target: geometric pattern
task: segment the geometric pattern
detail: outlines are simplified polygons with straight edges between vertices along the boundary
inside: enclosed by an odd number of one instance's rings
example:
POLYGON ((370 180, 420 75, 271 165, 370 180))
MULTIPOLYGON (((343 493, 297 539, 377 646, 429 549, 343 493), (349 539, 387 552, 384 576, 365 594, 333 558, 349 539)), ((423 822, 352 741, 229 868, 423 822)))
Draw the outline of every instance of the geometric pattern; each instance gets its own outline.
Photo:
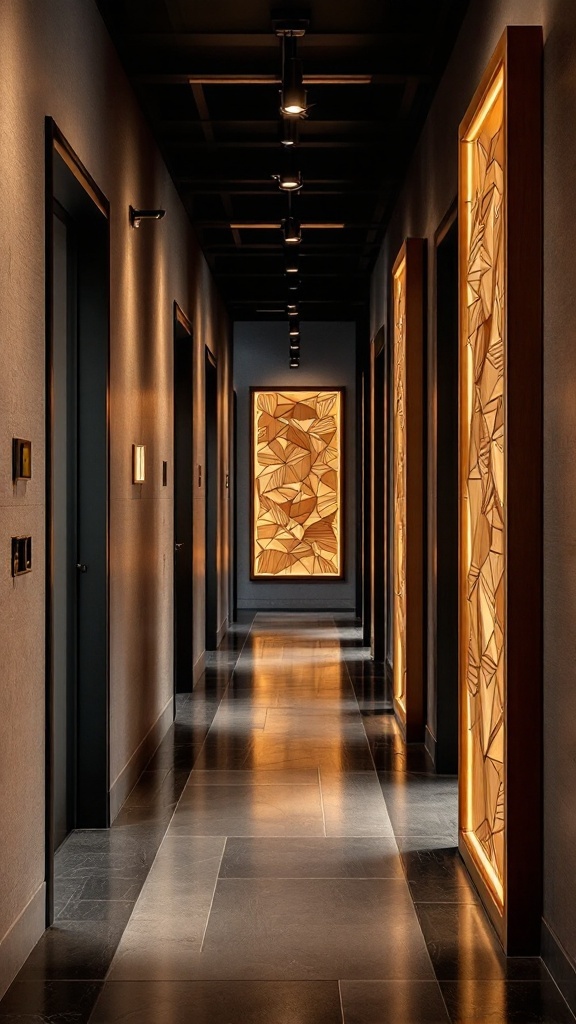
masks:
POLYGON ((498 897, 503 898, 505 840, 505 557, 505 529, 506 495, 504 303, 505 297, 504 93, 502 76, 500 89, 492 90, 482 116, 475 123, 474 136, 465 142, 467 220, 465 261, 467 294, 462 359, 463 522, 462 529, 465 584, 463 626, 465 744, 468 779, 467 830, 475 835, 475 848, 485 860, 484 867, 498 897))
POLYGON ((393 396, 393 441, 394 449, 393 468, 393 629, 394 645, 393 668, 394 680, 394 697, 405 713, 406 685, 406 485, 406 259, 403 259, 394 276, 393 396))
POLYGON ((253 436, 253 578, 338 578, 341 574, 341 485, 342 469, 341 436, 342 400, 341 390, 290 389, 286 390, 253 390, 252 428, 253 436))

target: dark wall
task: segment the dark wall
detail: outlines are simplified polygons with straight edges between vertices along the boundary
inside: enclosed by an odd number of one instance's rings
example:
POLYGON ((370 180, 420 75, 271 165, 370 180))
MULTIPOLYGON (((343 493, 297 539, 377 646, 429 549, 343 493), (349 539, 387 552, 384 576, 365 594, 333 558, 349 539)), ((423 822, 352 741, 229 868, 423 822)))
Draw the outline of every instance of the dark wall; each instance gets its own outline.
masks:
MULTIPOLYGON (((576 6, 573 0, 473 0, 432 107, 388 231, 373 278, 372 337, 385 320, 391 266, 405 235, 427 237, 431 253, 435 232, 457 194, 457 129, 488 61, 507 24, 542 24, 544 39, 544 563, 545 608, 544 612, 545 874, 544 920, 574 964, 576 960, 576 635, 576 415, 576 327, 575 276, 576 205, 574 201, 576 168, 576 6)), ((429 260, 428 343, 435 337, 434 260, 429 260)))
POLYGON ((355 567, 356 563, 356 358, 355 325, 350 323, 302 323, 301 328, 301 361, 299 370, 291 370, 288 365, 288 329, 285 323, 261 322, 238 322, 234 330, 234 385, 238 398, 238 465, 237 469, 238 609, 291 608, 295 609, 316 608, 354 610, 356 597, 355 567), (255 386, 288 388, 301 385, 321 388, 337 386, 345 387, 345 449, 344 453, 345 511, 345 575, 343 580, 330 582, 276 583, 250 580, 250 388, 255 386))

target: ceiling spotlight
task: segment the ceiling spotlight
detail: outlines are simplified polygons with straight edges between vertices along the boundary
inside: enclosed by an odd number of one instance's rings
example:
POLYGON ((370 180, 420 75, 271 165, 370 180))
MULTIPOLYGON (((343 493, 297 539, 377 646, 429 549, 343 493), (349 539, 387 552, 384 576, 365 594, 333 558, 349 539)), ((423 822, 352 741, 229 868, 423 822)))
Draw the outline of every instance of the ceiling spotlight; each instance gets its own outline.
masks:
POLYGON ((298 305, 295 301, 287 304, 286 310, 289 316, 296 315, 298 314, 298 305))
POLYGON ((306 115, 307 107, 307 94, 302 81, 302 61, 294 56, 285 60, 281 96, 281 111, 283 115, 291 117, 302 117, 306 115))
POLYGON ((300 350, 300 340, 291 339, 289 348, 291 354, 298 354, 299 356, 300 350))
POLYGON ((294 216, 290 215, 282 221, 283 240, 286 245, 296 245, 300 244, 302 239, 300 223, 294 216))
POLYGON ((291 117, 285 117, 280 120, 280 141, 283 146, 288 147, 292 147, 298 144, 299 138, 299 128, 298 119, 291 117))
POLYGON ((286 252, 286 261, 285 268, 287 274, 298 274, 298 252, 293 250, 288 249, 286 252))
POLYGON ((282 72, 281 111, 284 116, 299 118, 306 115, 307 107, 307 100, 306 91, 303 86, 302 62, 297 55, 297 38, 305 33, 300 25, 288 28, 282 33, 282 72))
POLYGON ((299 322, 296 318, 290 321, 289 334, 291 338, 298 338, 300 333, 299 322))
POLYGON ((129 207, 129 218, 131 226, 135 228, 139 227, 142 220, 146 219, 157 220, 164 218, 166 210, 162 209, 134 209, 131 204, 129 207))
POLYGON ((300 190, 303 186, 302 176, 300 170, 285 170, 280 175, 272 175, 278 183, 280 189, 286 191, 292 192, 300 190))
POLYGON ((300 358, 291 356, 290 358, 290 362, 289 364, 290 368, 299 368, 299 359, 300 358))
POLYGON ((289 291, 294 293, 298 291, 300 286, 300 279, 293 274, 291 274, 287 279, 287 286, 289 291))

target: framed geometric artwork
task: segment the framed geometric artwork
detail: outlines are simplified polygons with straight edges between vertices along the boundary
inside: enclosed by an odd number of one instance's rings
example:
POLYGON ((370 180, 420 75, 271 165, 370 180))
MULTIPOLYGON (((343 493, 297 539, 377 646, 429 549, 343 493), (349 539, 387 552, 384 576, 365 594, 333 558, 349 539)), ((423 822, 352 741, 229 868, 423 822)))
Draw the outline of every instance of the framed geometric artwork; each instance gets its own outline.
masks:
POLYGON ((252 504, 251 529, 251 579, 256 580, 334 580, 343 578, 343 456, 344 388, 321 389, 292 387, 284 389, 251 388, 251 422, 252 504))
POLYGON ((408 742, 418 742, 424 739, 425 710, 423 561, 424 521, 423 431, 424 285, 425 241, 418 238, 408 238, 401 248, 392 271, 392 299, 393 305, 391 377, 392 431, 392 492, 391 496, 392 542, 393 699, 394 711, 408 742))
POLYGON ((459 680, 460 696, 460 850, 508 954, 537 954, 540 940, 542 868, 542 348, 542 30, 537 27, 509 27, 501 39, 459 130, 460 321, 459 680))

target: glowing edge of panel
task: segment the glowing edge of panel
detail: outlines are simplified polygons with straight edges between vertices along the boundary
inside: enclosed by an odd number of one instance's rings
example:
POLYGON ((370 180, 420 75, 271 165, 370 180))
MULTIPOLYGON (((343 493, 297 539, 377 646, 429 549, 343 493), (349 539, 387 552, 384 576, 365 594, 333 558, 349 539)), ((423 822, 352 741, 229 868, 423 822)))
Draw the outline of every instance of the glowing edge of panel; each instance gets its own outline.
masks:
MULTIPOLYGON (((464 753, 465 783, 461 832, 466 845, 481 876, 484 880, 500 912, 503 913, 505 899, 504 884, 487 856, 470 823, 470 814, 473 801, 473 778, 472 747, 468 739, 469 734, 467 714, 467 702, 462 700, 462 711, 466 724, 461 730, 461 741, 464 753)), ((474 154, 472 145, 479 133, 484 122, 505 89, 505 65, 502 59, 494 73, 478 112, 468 128, 465 137, 460 140, 460 147, 466 146, 464 196, 460 196, 459 207, 460 216, 465 211, 465 238, 470 239, 471 186, 474 154)), ((471 545, 470 528, 470 517, 462 511, 460 516, 462 548, 468 553, 471 545), (463 528, 464 520, 467 528, 465 534, 463 528)), ((462 398, 462 367, 460 373, 461 418, 464 414, 462 398)), ((506 128, 506 110, 504 97, 503 124, 504 133, 506 128)), ((466 592, 466 585, 462 591, 464 581, 461 576, 460 582, 461 594, 466 592)), ((469 434, 469 417, 466 421, 466 434, 469 434)), ((463 347, 461 335, 460 356, 462 360, 463 347)), ((464 501, 464 491, 461 489, 461 500, 464 501)), ((506 742, 506 732, 504 738, 504 750, 506 742)), ((466 415, 469 408, 466 401, 466 415)), ((461 664, 465 659, 461 654, 461 664)), ((507 759, 504 753, 504 766, 507 759)), ((460 603, 462 608, 466 599, 460 603)), ((467 303, 462 307, 467 310, 467 303)))
POLYGON ((250 486, 252 507, 251 518, 251 579, 257 581, 262 580, 286 583, 293 581, 303 582, 308 581, 340 581, 343 577, 342 503, 343 499, 343 418, 344 396, 343 389, 336 387, 315 388, 311 386, 299 388, 290 387, 282 388, 254 388, 251 392, 251 440, 252 466, 250 486), (285 573, 267 573, 257 570, 256 564, 257 520, 256 478, 255 471, 258 453, 258 435, 256 423, 257 403, 259 395, 296 395, 300 393, 334 395, 336 399, 336 407, 335 416, 337 428, 337 487, 336 491, 337 509, 335 520, 335 530, 338 548, 337 553, 337 572, 320 572, 307 574, 285 573))
MULTIPOLYGON (((393 590, 394 611, 393 626, 393 686, 395 703, 406 721, 406 665, 405 652, 398 624, 400 617, 400 599, 396 586, 397 563, 400 556, 398 540, 399 534, 396 521, 398 445, 398 425, 396 415, 397 398, 396 389, 396 355, 398 332, 396 320, 396 309, 398 289, 401 281, 404 289, 404 304, 406 301, 406 256, 404 256, 394 273, 393 306, 393 372, 392 377, 394 385, 393 432, 394 485, 393 502, 393 535, 394 539, 393 590)), ((404 461, 403 468, 404 511, 404 538, 406 535, 406 465, 404 461)), ((406 335, 404 327, 403 340, 404 347, 403 356, 403 374, 404 396, 406 389, 406 355, 405 351, 406 335)), ((403 557, 404 561, 404 579, 406 576, 406 550, 404 545, 403 557)), ((404 627, 406 626, 406 597, 404 593, 404 627)), ((406 449, 406 432, 404 428, 404 452, 406 449)), ((404 644, 406 638, 404 629, 404 644)))

